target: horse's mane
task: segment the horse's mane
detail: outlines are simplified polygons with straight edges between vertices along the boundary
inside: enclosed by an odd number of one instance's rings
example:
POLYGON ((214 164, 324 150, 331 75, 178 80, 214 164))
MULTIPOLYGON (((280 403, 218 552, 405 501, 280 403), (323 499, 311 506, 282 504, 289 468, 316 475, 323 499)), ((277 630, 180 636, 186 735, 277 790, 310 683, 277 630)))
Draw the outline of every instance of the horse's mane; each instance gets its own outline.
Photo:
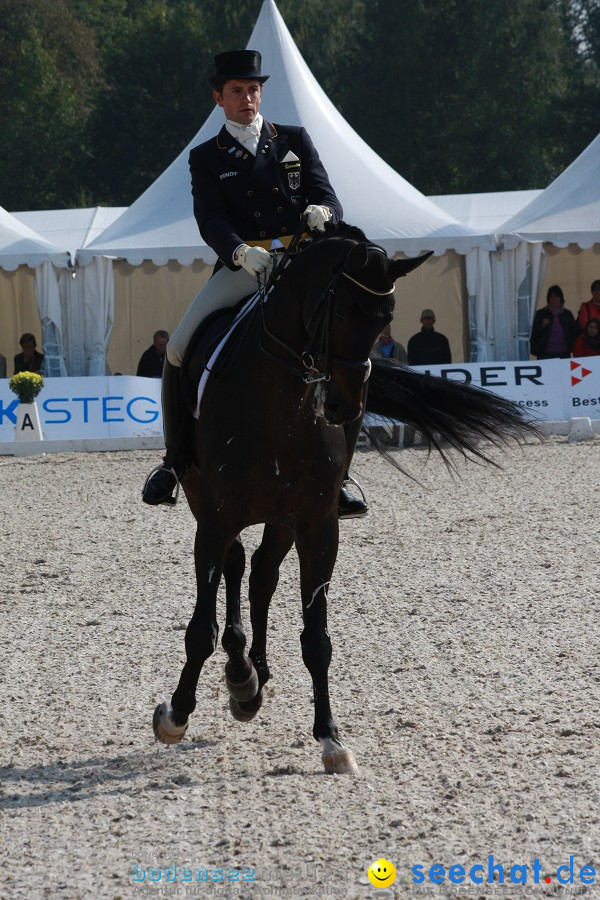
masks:
POLYGON ((318 232, 312 237, 315 243, 332 237, 347 238, 352 238, 359 242, 363 242, 368 240, 364 232, 358 227, 340 220, 336 225, 327 225, 325 232, 318 232))
POLYGON ((302 251, 294 256, 290 268, 294 277, 299 273, 312 268, 319 261, 327 259, 327 246, 332 246, 339 241, 351 239, 357 242, 364 242, 368 240, 363 231, 357 227, 340 220, 336 225, 327 225, 325 232, 316 232, 311 235, 311 239, 302 245, 302 251))

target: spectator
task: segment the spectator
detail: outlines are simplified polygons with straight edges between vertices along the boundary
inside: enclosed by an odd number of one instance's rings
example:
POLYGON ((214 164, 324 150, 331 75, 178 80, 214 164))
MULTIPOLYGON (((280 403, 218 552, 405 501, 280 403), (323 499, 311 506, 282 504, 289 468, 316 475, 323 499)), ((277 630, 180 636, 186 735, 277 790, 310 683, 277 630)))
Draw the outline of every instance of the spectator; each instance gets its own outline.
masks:
POLYGON ((142 355, 139 361, 137 372, 137 376, 160 378, 162 377, 166 348, 169 337, 168 331, 163 330, 158 330, 153 337, 153 343, 142 355))
POLYGON ((403 345, 393 339, 391 335, 391 327, 389 323, 384 328, 373 346, 370 354, 371 358, 388 358, 393 359, 403 364, 407 364, 407 354, 403 345))
POLYGON ((600 320, 600 279, 592 282, 591 287, 592 298, 581 305, 578 315, 578 326, 582 331, 592 317, 600 320))
POLYGON ((26 333, 21 336, 19 343, 23 351, 14 357, 14 374, 25 371, 39 372, 44 362, 44 355, 36 351, 37 343, 34 335, 30 333, 26 333))
POLYGON ((584 329, 576 339, 573 345, 572 352, 574 357, 582 357, 600 355, 600 319, 595 318, 591 318, 587 323, 584 329))
POLYGON ((7 378, 7 362, 6 357, 0 354, 0 378, 7 378))
POLYGON ((573 314, 564 305, 565 301, 562 289, 557 285, 553 285, 547 291, 547 305, 535 313, 530 340, 530 346, 531 354, 542 360, 553 358, 570 358, 571 350, 578 330, 573 314))
POLYGON ((434 330, 435 314, 432 309, 424 309, 420 318, 422 329, 410 338, 408 344, 408 365, 413 366, 436 364, 446 364, 451 363, 451 353, 449 343, 446 336, 434 330))

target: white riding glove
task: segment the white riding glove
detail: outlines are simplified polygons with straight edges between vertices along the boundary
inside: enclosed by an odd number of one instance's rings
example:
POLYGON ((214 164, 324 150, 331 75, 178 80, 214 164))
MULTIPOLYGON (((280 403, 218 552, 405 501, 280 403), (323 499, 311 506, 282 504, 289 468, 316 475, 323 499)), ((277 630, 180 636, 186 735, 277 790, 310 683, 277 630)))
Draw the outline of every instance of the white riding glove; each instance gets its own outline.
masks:
POLYGON ((305 210, 303 215, 307 217, 307 224, 309 229, 324 232, 326 222, 330 221, 332 217, 332 213, 328 207, 310 204, 305 210))
POLYGON ((233 259, 234 263, 241 266, 253 277, 269 273, 273 265, 273 259, 270 253, 260 246, 253 247, 246 244, 242 244, 236 249, 233 259))

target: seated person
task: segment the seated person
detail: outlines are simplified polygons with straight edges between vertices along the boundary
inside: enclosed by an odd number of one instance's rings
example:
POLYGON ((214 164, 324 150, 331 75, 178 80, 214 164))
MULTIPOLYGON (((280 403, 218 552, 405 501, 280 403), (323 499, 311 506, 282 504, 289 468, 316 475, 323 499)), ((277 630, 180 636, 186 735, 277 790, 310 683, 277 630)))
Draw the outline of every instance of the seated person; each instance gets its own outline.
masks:
MULTIPOLYGON (((312 141, 304 128, 270 123, 259 113, 264 83, 270 76, 261 74, 261 54, 253 49, 222 52, 215 57, 215 73, 207 79, 213 90, 213 99, 223 110, 226 120, 219 134, 191 150, 189 159, 195 215, 202 238, 214 249, 219 258, 214 274, 193 301, 168 343, 162 382, 163 413, 166 453, 164 464, 149 475, 142 493, 144 502, 154 505, 174 502, 172 495, 186 468, 176 443, 180 421, 186 411, 180 389, 179 372, 186 349, 197 328, 208 315, 221 308, 233 306, 257 290, 257 277, 267 277, 273 265, 272 244, 287 247, 305 215, 307 229, 324 231, 327 222, 337 223, 342 218, 342 209, 312 141)), ((367 514, 367 505, 344 488, 340 497, 340 518, 348 518, 367 514)), ((349 425, 346 435, 348 461, 352 458, 360 426, 349 425)))
POLYGON ((591 288, 591 298, 582 304, 578 313, 578 327, 583 330, 591 318, 595 318, 600 319, 600 279, 592 281, 591 288))
POLYGON ((380 334, 371 351, 370 355, 372 359, 377 358, 391 358, 403 364, 407 364, 407 354, 403 345, 393 339, 391 335, 391 327, 388 323, 380 334))
POLYGON ((590 318, 584 329, 576 339, 573 345, 572 351, 573 357, 582 357, 600 355, 600 319, 596 318, 590 318))
POLYGON ((136 375, 142 377, 161 378, 162 376, 167 344, 169 337, 168 331, 162 330, 157 330, 153 336, 153 344, 144 352, 140 358, 137 370, 136 375))
POLYGON ((25 371, 40 372, 42 366, 44 361, 44 355, 36 351, 37 343, 34 335, 30 333, 26 333, 21 336, 19 343, 23 351, 14 357, 14 374, 25 371))

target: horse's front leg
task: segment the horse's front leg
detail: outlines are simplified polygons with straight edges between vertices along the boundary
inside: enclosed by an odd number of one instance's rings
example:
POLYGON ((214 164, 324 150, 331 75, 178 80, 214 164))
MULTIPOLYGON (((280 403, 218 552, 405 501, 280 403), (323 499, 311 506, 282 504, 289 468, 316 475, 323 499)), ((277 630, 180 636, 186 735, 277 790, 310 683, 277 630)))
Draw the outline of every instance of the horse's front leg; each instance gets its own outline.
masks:
POLYGON ((154 713, 153 726, 156 738, 164 743, 174 743, 182 739, 188 726, 188 720, 196 705, 196 689, 203 664, 215 650, 218 636, 218 626, 216 618, 216 608, 217 592, 223 569, 225 555, 228 549, 228 541, 220 532, 214 521, 205 519, 198 523, 194 548, 197 588, 197 600, 194 612, 186 631, 185 639, 186 661, 181 674, 178 686, 173 695, 170 704, 165 702, 158 705, 154 713))
POLYGON ((328 682, 328 672, 332 651, 327 625, 327 594, 337 555, 339 534, 338 518, 336 514, 318 525, 311 525, 309 529, 298 530, 296 543, 300 564, 301 587, 304 627, 301 638, 303 660, 312 677, 313 685, 315 715, 313 735, 322 746, 322 758, 326 773, 354 773, 358 772, 354 754, 339 740, 338 731, 331 713, 328 682))

